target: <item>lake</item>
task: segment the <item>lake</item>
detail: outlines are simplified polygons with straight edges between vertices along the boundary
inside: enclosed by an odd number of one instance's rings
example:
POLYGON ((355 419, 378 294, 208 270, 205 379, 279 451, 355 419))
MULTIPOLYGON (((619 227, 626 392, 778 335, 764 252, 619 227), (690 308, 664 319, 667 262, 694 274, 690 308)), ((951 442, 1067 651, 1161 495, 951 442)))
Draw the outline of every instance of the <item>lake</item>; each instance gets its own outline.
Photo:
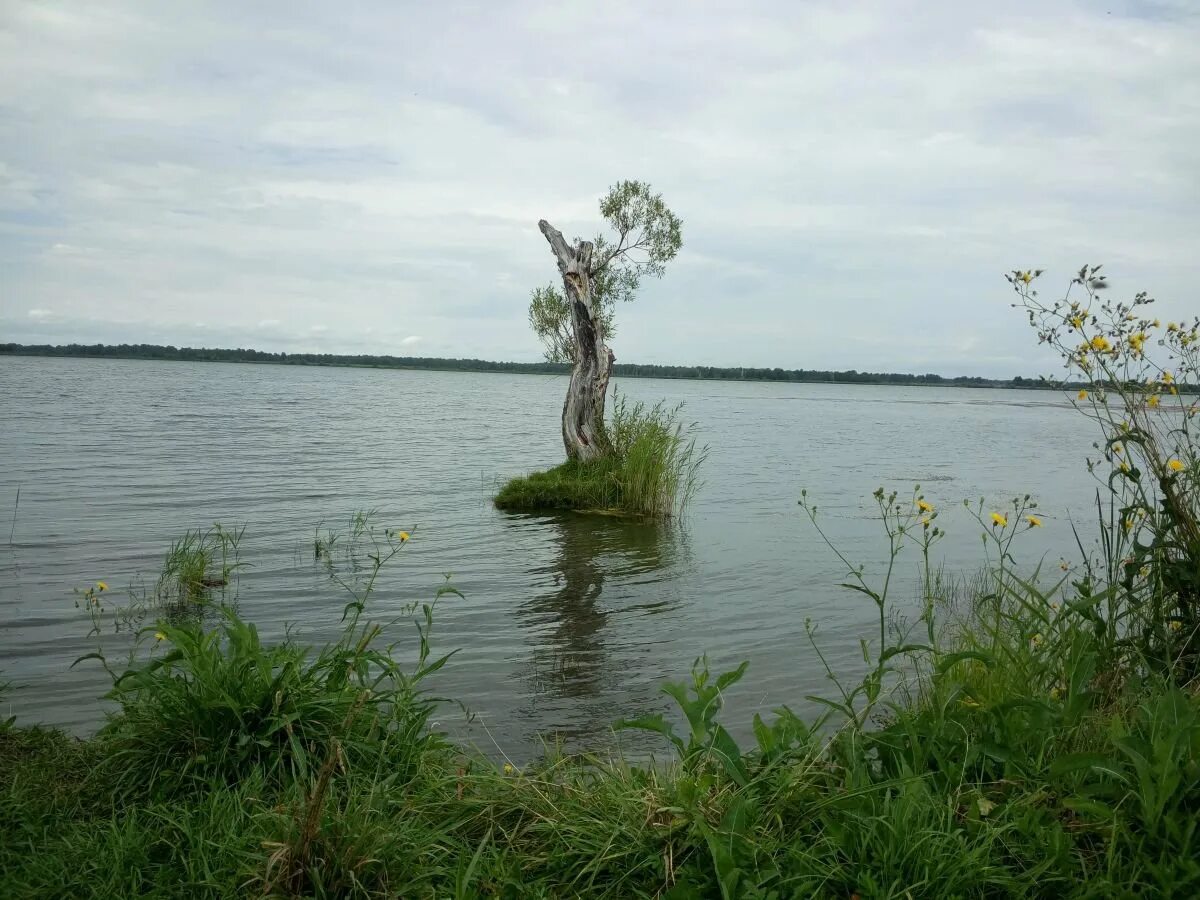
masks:
MULTIPOLYGON (((949 568, 973 572, 981 563, 980 529, 961 506, 964 498, 998 503, 1029 492, 1037 500, 1046 525, 1014 545, 1020 563, 1078 557, 1070 519, 1090 530, 1096 485, 1084 468, 1093 428, 1056 393, 1014 390, 626 379, 616 386, 634 400, 681 402, 710 453, 702 486, 683 521, 666 527, 595 516, 535 517, 501 514, 489 499, 505 478, 562 461, 559 416, 567 380, 552 376, 141 361, 0 357, 0 679, 14 683, 0 712, 85 733, 102 722, 106 676, 95 663, 70 664, 97 645, 71 591, 103 578, 116 592, 140 578, 153 584, 170 541, 192 527, 245 525, 238 608, 270 638, 292 632, 314 642, 335 634, 346 595, 312 559, 315 526, 342 530, 354 510, 375 507, 379 524, 414 531, 414 538, 386 571, 372 603, 376 619, 393 619, 408 602, 431 597, 447 572, 464 595, 439 602, 435 647, 460 650, 434 684, 439 694, 465 703, 474 719, 447 705, 441 725, 487 750, 522 758, 555 734, 573 748, 607 744, 614 719, 669 708, 659 686, 686 675, 695 657, 706 652, 715 668, 750 659, 747 677, 730 696, 725 719, 743 735, 753 712, 785 704, 808 710, 804 695, 831 689, 805 635, 809 617, 833 666, 851 674, 861 662, 857 637, 870 635, 873 610, 866 598, 836 587, 844 571, 796 505, 802 489, 821 507, 824 526, 846 555, 877 570, 886 548, 870 494, 879 486, 907 493, 919 482, 949 535, 937 550, 949 568)), ((901 558, 901 592, 915 588, 917 553, 901 558)), ((104 634, 101 645, 118 653, 125 638, 104 634)), ((407 641, 411 630, 401 622, 391 632, 407 641)))

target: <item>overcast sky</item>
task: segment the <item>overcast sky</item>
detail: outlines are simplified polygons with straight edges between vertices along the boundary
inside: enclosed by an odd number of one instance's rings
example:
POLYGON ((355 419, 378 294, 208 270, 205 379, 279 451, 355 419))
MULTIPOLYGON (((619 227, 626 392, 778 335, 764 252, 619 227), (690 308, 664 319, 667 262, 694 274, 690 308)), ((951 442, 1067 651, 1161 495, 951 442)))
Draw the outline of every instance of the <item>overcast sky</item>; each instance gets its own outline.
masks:
POLYGON ((1000 276, 1014 266, 1048 268, 1046 288, 1060 289, 1083 262, 1104 262, 1117 292, 1151 291, 1164 319, 1196 312, 1200 224, 1200 0, 1153 2, 827 2, 284 3, 0 2, 0 341, 119 342, 537 360, 541 352, 525 321, 529 290, 556 277, 553 258, 535 223, 544 216, 570 236, 598 230, 597 198, 619 178, 647 179, 684 221, 684 247, 662 281, 647 283, 636 303, 621 308, 614 348, 619 361, 1016 375, 1052 371, 1000 276))

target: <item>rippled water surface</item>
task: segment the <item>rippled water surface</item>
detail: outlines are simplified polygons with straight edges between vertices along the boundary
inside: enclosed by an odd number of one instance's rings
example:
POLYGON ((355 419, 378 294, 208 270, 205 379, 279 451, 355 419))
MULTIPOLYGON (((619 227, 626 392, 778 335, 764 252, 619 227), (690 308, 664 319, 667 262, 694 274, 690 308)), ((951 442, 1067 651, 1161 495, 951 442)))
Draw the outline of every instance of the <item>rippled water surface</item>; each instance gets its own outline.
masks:
MULTIPOLYGON (((526 517, 498 513, 489 501, 499 480, 562 460, 557 421, 566 382, 560 377, 140 361, 0 358, 0 679, 14 683, 2 713, 86 732, 103 720, 105 677, 95 664, 70 664, 96 646, 71 590, 103 578, 115 589, 155 578, 169 542, 185 530, 213 524, 245 525, 238 604, 268 637, 292 630, 315 641, 335 633, 345 596, 312 557, 317 523, 340 530, 357 508, 377 508, 379 523, 414 530, 414 539, 384 575, 374 602, 377 618, 392 618, 411 600, 430 597, 447 572, 465 596, 442 601, 436 623, 439 648, 461 648, 435 686, 474 712, 470 725, 448 706, 445 725, 481 745, 520 755, 554 732, 575 746, 605 742, 614 719, 667 708, 658 686, 685 673, 704 651, 717 666, 752 660, 746 680, 730 698, 729 720, 746 724, 753 710, 791 703, 828 686, 805 637, 805 618, 814 619, 831 661, 852 671, 872 613, 858 596, 835 587, 843 572, 796 506, 802 487, 819 503, 829 533, 848 556, 877 567, 884 549, 870 494, 879 485, 908 492, 916 482, 940 506, 949 536, 939 549, 951 568, 975 569, 981 560, 979 530, 960 506, 964 498, 998 501, 1027 492, 1038 498, 1047 526, 1016 547, 1025 562, 1077 555, 1068 516, 1086 523, 1094 490, 1083 461, 1092 439, 1087 423, 1052 393, 1025 391, 627 379, 618 388, 635 399, 681 401, 711 450, 701 489, 681 527, 659 527, 594 516, 526 517)), ((915 579, 915 553, 902 562, 903 590, 915 579)))

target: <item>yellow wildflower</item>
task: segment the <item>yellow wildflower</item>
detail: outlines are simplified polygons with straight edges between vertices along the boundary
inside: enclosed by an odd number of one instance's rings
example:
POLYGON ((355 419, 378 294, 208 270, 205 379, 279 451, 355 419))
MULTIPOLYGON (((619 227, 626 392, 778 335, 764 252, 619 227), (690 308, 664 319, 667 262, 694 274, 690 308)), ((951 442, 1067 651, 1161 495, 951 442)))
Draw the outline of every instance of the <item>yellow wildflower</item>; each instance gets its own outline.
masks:
POLYGON ((1130 346, 1133 351, 1140 354, 1143 349, 1143 345, 1147 335, 1142 332, 1138 332, 1129 335, 1128 340, 1130 346))
POLYGON ((1104 352, 1110 350, 1111 346, 1108 340, 1099 334, 1091 339, 1090 344, 1091 348, 1098 352, 1104 352))
POLYGON ((165 633, 159 631, 154 634, 155 640, 160 642, 166 639, 165 633))
POLYGON ((1039 634, 1034 634, 1031 638, 1031 644, 1035 647, 1039 647, 1043 642, 1043 637, 1039 634))
POLYGON ((1077 399, 1080 401, 1085 401, 1089 395, 1087 390, 1082 389, 1078 392, 1077 399))
POLYGON ((1123 451, 1123 446, 1119 443, 1114 443, 1112 446, 1112 451, 1116 454, 1120 455, 1123 451))
POLYGON ((1179 631, 1183 625, 1179 620, 1174 620, 1169 623, 1170 630, 1175 631, 1179 631))
POLYGON ((408 532, 404 531, 398 531, 397 536, 398 540, 402 543, 407 542, 411 536, 408 532))
POLYGON ((503 770, 504 774, 509 775, 513 774, 515 770, 512 764, 506 762, 503 766, 503 770))
POLYGON ((1132 470, 1131 469, 1128 463, 1123 461, 1118 467, 1121 472, 1128 473, 1132 470))
POLYGON ((931 526, 931 521, 929 517, 924 517, 919 521, 921 521, 922 527, 927 530, 931 526))
POLYGON ((1168 384, 1172 383, 1174 379, 1173 374, 1169 371, 1164 371, 1161 376, 1163 382, 1168 384))
POLYGON ((97 581, 96 586, 97 590, 102 592, 108 590, 108 586, 106 582, 102 581, 97 581))
POLYGON ((1172 385, 1169 388, 1169 393, 1173 396, 1178 394, 1178 390, 1176 386, 1172 385))
POLYGON ((1173 332, 1177 331, 1179 326, 1173 322, 1169 322, 1167 326, 1167 332, 1173 332))
POLYGON ((998 512, 992 512, 990 517, 994 526, 998 526, 1002 528, 1008 526, 1007 518, 1005 515, 998 512))
POLYGON ((1063 693, 1061 687, 1055 685, 1050 691, 1050 697, 1055 700, 1060 699, 1063 693))
POLYGON ((1032 280, 1033 276, 1030 272, 1026 271, 1019 276, 1025 284, 1029 284, 1032 280))
POLYGON ((1158 395, 1151 395, 1147 401, 1147 406, 1150 408, 1157 408, 1159 405, 1159 399, 1158 395))
POLYGON ((1034 515, 1027 515, 1026 518, 1028 522, 1030 527, 1043 527, 1043 521, 1038 516, 1034 515))
POLYGON ((1126 518, 1123 522, 1124 527, 1128 532, 1134 527, 1134 523, 1132 519, 1126 518))
POLYGON ((924 512, 933 512, 934 507, 923 499, 918 499, 917 503, 917 507, 919 511, 924 512))
POLYGON ((1185 467, 1184 463, 1177 459, 1174 458, 1169 460, 1167 464, 1169 469, 1174 472, 1182 471, 1185 467))
POLYGON ((1083 324, 1083 320, 1081 316, 1076 315, 1069 318, 1069 324, 1075 329, 1081 329, 1083 324))

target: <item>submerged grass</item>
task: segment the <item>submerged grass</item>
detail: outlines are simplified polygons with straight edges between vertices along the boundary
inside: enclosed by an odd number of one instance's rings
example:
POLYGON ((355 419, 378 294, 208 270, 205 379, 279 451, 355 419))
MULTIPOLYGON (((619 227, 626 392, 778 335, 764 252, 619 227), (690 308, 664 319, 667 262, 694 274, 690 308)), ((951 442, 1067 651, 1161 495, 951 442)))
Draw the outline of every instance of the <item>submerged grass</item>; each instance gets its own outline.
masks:
POLYGON ((682 406, 632 404, 620 393, 614 398, 612 419, 603 435, 604 455, 595 461, 584 462, 572 459, 552 469, 511 480, 500 489, 494 501, 497 508, 509 511, 606 511, 653 518, 664 518, 680 514, 697 490, 699 470, 707 456, 707 447, 699 447, 680 418, 682 406))

